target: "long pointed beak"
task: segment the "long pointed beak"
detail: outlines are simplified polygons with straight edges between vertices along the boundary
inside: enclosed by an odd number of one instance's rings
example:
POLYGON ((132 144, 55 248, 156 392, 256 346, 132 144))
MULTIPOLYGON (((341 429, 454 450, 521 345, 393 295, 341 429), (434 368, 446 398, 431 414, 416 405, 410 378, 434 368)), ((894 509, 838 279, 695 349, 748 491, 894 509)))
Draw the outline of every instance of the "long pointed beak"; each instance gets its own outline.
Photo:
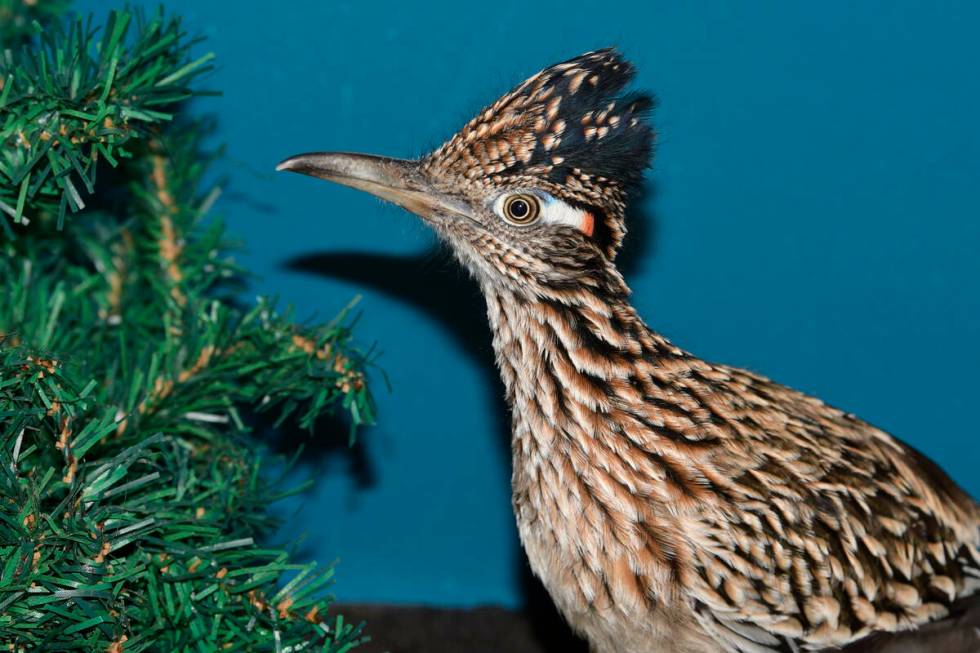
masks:
POLYGON ((353 153, 319 152, 296 155, 286 159, 277 166, 277 171, 289 171, 309 175, 361 190, 398 205, 424 218, 448 217, 457 216, 468 217, 464 203, 444 193, 435 190, 422 174, 416 161, 353 153))

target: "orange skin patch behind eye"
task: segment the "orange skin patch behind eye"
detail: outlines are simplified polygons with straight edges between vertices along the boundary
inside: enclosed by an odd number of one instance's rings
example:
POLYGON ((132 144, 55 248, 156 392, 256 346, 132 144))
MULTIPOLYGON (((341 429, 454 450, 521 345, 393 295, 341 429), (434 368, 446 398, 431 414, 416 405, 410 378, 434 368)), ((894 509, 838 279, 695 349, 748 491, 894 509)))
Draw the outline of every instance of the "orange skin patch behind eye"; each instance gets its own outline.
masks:
POLYGON ((580 228, 586 235, 591 237, 594 231, 595 221, 593 214, 589 212, 585 212, 583 216, 582 221, 580 228))

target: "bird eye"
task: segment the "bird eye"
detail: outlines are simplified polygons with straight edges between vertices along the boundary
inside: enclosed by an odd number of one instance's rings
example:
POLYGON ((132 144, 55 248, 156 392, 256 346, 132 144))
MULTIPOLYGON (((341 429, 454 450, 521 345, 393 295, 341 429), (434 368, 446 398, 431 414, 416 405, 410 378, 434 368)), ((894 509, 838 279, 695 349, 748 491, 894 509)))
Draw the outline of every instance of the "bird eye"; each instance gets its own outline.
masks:
POLYGON ((505 220, 512 224, 523 226, 531 224, 536 221, 540 214, 540 204, 538 198, 529 194, 514 194, 505 199, 502 206, 502 213, 505 220))

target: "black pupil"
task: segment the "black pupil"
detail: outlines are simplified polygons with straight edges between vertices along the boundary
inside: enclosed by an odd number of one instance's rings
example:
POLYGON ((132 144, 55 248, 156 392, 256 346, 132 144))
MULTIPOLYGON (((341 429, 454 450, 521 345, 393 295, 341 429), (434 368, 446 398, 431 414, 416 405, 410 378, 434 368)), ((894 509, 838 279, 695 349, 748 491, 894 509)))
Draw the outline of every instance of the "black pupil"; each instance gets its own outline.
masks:
POLYGON ((530 213, 530 207, 526 200, 516 199, 510 205, 511 214, 514 218, 521 219, 525 218, 530 213))

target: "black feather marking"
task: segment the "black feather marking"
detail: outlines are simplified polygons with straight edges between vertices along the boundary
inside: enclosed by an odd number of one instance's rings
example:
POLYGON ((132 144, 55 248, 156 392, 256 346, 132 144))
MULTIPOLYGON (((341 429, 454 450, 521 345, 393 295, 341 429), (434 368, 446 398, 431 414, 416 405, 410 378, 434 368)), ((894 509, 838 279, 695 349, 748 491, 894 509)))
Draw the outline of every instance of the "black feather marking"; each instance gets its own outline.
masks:
POLYGON ((654 140, 654 132, 649 122, 649 115, 655 104, 654 98, 647 94, 636 92, 618 95, 632 80, 635 74, 634 68, 614 50, 606 49, 587 54, 551 67, 541 73, 537 83, 546 80, 535 94, 549 98, 562 97, 553 123, 562 120, 566 124, 557 146, 549 150, 539 141, 529 165, 549 164, 557 157, 563 162, 554 166, 549 176, 557 183, 563 183, 576 169, 593 178, 603 177, 627 190, 635 186, 642 178, 643 170, 649 166, 654 140), (604 136, 588 138, 585 129, 591 126, 608 128, 604 136), (573 85, 581 73, 586 77, 573 91, 573 85), (598 79, 594 85, 588 81, 593 75, 598 79), (568 71, 582 71, 572 76, 568 71))

